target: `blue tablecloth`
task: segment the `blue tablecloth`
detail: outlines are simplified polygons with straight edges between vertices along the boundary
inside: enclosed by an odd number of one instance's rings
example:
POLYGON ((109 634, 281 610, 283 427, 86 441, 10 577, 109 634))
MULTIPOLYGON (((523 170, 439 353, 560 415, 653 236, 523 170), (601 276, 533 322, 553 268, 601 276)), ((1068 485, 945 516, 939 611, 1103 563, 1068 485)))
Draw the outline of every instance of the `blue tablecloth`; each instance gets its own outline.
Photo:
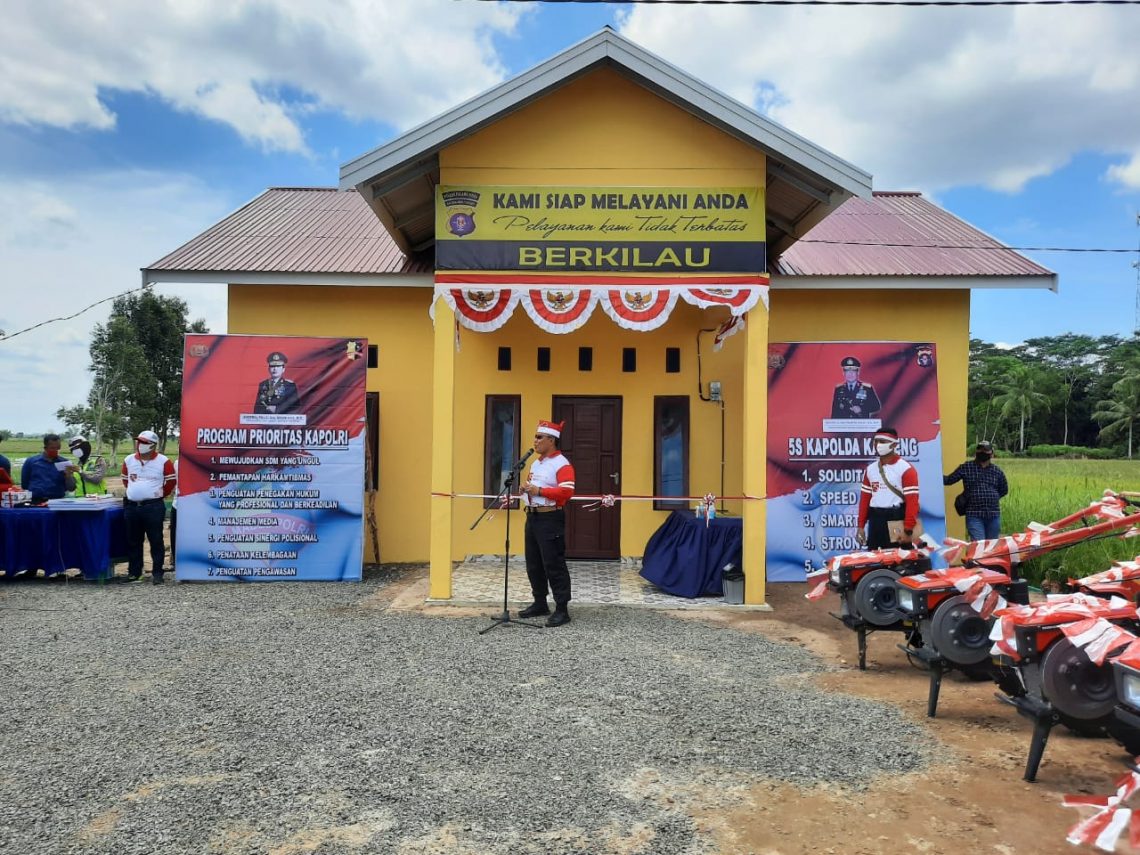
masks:
POLYGON ((703 595, 722 595, 722 570, 729 563, 742 570, 743 525, 740 517, 718 517, 710 520, 708 526, 703 518, 696 518, 692 511, 673 511, 665 522, 651 537, 646 546, 640 575, 670 594, 691 598, 703 595))
POLYGON ((45 508, 0 509, 0 570, 10 575, 26 570, 44 570, 48 576, 72 568, 80 568, 85 578, 98 579, 113 575, 112 559, 126 555, 126 536, 122 508, 58 511, 45 508))

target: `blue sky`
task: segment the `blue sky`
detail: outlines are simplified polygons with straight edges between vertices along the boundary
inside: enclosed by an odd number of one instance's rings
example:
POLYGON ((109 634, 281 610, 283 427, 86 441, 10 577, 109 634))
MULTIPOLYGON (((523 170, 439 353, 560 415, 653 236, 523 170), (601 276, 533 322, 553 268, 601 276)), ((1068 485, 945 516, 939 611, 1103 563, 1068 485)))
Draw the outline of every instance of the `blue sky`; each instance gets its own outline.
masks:
MULTIPOLYGON (((335 13, 301 0, 105 0, 98 5, 44 0, 9 7, 0 44, 0 328, 10 334, 138 286, 139 270, 271 186, 335 186, 341 164, 610 24, 632 40, 874 175, 875 189, 916 190, 1009 245, 1128 248, 1140 246, 1140 108, 1140 17, 1129 7, 935 9, 636 6, 491 4, 465 0, 341 0, 335 13)), ((987 291, 974 294, 972 335, 1001 343, 1067 332, 1132 334, 1136 321, 1137 254, 1026 253, 1060 275, 1061 293, 987 291)), ((86 398, 89 330, 107 317, 106 303, 65 322, 48 324, 0 343, 0 400, 22 402, 5 408, 0 427, 35 432, 59 427, 54 411, 86 398)), ((225 329, 224 289, 219 285, 166 286, 217 332, 225 329)))

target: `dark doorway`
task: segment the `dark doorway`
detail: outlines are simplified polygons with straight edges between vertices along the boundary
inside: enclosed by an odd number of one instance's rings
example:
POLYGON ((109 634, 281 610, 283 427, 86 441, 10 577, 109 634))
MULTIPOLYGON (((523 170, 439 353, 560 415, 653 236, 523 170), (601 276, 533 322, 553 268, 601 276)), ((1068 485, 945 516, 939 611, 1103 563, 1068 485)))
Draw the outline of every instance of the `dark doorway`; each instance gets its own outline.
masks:
MULTIPOLYGON (((622 398, 617 397, 556 396, 552 400, 553 420, 565 422, 560 447, 575 468, 577 495, 620 495, 622 398)), ((595 508, 587 511, 583 506, 591 502, 569 502, 567 516, 567 558, 582 559, 618 559, 620 555, 620 502, 612 508, 595 508)))

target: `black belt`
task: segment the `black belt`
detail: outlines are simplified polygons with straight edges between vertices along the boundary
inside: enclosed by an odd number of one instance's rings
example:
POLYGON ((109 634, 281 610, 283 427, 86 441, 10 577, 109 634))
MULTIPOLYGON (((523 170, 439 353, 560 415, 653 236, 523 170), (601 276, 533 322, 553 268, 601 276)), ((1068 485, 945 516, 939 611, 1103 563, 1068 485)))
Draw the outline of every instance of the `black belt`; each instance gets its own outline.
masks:
POLYGON ((545 513, 562 510, 556 506, 532 506, 526 505, 524 509, 526 513, 545 513))
POLYGON ((151 504, 157 502, 163 502, 163 498, 154 498, 140 501, 135 501, 127 499, 124 499, 124 506, 139 506, 151 504))

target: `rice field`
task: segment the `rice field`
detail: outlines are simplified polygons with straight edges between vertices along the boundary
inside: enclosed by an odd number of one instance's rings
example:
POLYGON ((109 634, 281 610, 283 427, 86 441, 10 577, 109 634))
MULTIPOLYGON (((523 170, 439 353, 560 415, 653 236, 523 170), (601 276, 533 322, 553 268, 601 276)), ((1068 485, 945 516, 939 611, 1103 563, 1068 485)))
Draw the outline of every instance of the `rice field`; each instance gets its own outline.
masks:
MULTIPOLYGON (((1002 503, 1002 533, 1022 531, 1029 522, 1048 523, 1074 512, 1101 496, 1106 487, 1117 491, 1140 491, 1140 460, 1003 459, 996 461, 1006 474, 1010 489, 1009 494, 1002 503)), ((1140 539, 1106 538, 1085 543, 1045 555, 1024 565, 1022 572, 1034 584, 1082 576, 1108 569, 1115 560, 1134 559, 1140 552, 1140 539)))

